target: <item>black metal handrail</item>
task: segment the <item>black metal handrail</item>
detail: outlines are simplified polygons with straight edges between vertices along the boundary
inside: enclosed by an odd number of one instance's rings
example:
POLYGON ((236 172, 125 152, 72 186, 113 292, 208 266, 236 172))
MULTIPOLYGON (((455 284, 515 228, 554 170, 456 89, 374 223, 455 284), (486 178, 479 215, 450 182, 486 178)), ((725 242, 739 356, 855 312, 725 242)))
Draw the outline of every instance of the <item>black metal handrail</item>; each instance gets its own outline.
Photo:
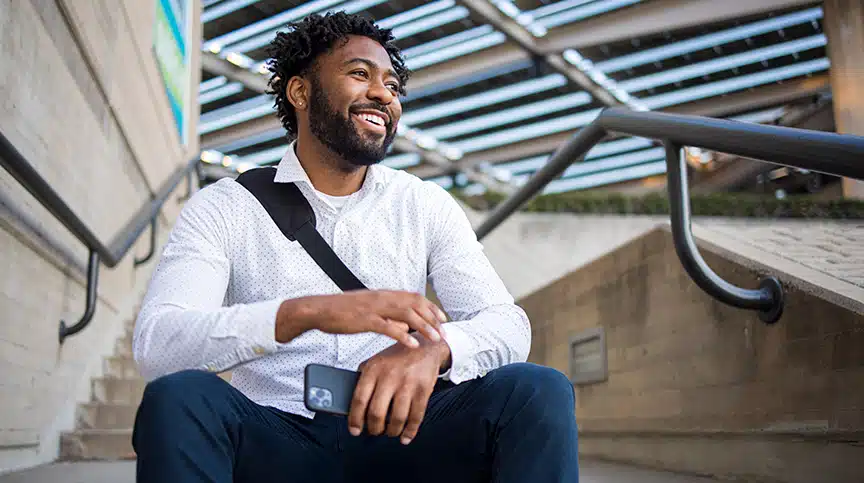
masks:
POLYGON ((160 188, 149 202, 144 204, 107 246, 103 243, 63 200, 47 181, 42 177, 5 136, 0 131, 0 162, 13 177, 89 249, 87 277, 87 291, 85 312, 78 322, 69 328, 64 321, 60 321, 59 336, 61 344, 69 336, 79 332, 87 326, 95 313, 99 266, 101 262, 110 267, 114 267, 122 260, 143 231, 148 225, 152 225, 150 254, 143 260, 136 260, 135 267, 151 258, 156 238, 156 219, 163 204, 179 183, 186 177, 190 177, 191 189, 191 172, 198 164, 197 158, 177 170, 160 188))
POLYGON ((482 239, 514 212, 560 175, 573 163, 583 158, 590 149, 611 133, 644 137, 660 141, 665 145, 670 203, 671 226, 676 251, 686 271, 698 286, 719 301, 737 307, 759 311, 760 318, 767 323, 776 322, 782 314, 784 299, 783 287, 775 277, 767 277, 761 281, 759 289, 744 289, 729 283, 712 271, 699 254, 690 229, 689 193, 685 165, 680 154, 682 146, 697 147, 762 160, 766 162, 851 178, 864 179, 864 137, 695 116, 635 111, 617 107, 604 109, 592 123, 582 129, 555 152, 545 166, 529 179, 527 183, 500 204, 476 230, 478 239, 482 239))

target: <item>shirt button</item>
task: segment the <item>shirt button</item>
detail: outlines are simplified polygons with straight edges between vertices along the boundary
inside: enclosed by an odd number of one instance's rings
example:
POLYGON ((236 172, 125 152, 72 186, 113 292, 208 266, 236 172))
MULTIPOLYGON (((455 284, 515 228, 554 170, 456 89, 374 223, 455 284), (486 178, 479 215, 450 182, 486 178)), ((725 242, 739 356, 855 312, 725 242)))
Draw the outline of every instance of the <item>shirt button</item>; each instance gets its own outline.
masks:
POLYGON ((257 345, 253 347, 253 352, 258 355, 261 355, 265 353, 266 351, 266 349, 264 347, 257 345))

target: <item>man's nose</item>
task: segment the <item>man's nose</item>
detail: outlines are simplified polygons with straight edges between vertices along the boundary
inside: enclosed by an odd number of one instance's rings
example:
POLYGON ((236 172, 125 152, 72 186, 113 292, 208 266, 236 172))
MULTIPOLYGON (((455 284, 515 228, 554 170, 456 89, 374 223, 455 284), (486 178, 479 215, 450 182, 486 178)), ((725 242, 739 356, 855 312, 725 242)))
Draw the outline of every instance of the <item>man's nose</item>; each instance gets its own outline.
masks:
POLYGON ((387 86, 379 82, 372 82, 367 92, 367 96, 370 100, 374 100, 384 105, 388 105, 393 102, 395 95, 387 86))

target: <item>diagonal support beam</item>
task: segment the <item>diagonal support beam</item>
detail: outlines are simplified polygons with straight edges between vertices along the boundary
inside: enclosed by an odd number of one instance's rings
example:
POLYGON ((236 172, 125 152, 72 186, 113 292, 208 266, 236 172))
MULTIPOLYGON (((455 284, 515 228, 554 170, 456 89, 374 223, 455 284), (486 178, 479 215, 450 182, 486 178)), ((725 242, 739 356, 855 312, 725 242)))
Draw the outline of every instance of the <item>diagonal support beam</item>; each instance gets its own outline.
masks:
POLYGON ((503 33, 530 57, 541 59, 556 72, 562 74, 602 103, 608 107, 621 104, 613 95, 604 88, 594 82, 578 69, 572 66, 558 53, 544 53, 533 35, 511 18, 502 13, 499 9, 486 0, 456 0, 477 16, 503 33))
MULTIPOLYGON (((820 1, 808 0, 647 0, 639 4, 571 24, 552 29, 547 36, 536 41, 540 55, 559 53, 568 48, 578 49, 669 31, 674 31, 695 26, 768 13, 774 11, 818 5, 820 1)), ((529 54, 517 44, 510 43, 466 55, 419 70, 412 76, 411 87, 417 89, 459 78, 481 69, 505 64, 529 58, 529 54)))
POLYGON ((266 132, 278 129, 284 129, 278 118, 274 115, 270 115, 251 120, 208 133, 204 134, 200 137, 201 150, 213 149, 247 138, 266 132))
MULTIPOLYGON (((400 151, 404 152, 419 153, 427 164, 449 174, 454 172, 452 168, 454 163, 437 153, 425 151, 404 138, 398 138, 394 140, 394 147, 400 151)), ((461 170, 470 181, 485 185, 488 189, 508 194, 515 193, 516 187, 507 183, 503 183, 484 173, 471 166, 469 169, 461 170)))
POLYGON ((203 69, 213 74, 223 76, 229 80, 240 83, 250 90, 260 93, 266 93, 268 81, 265 76, 248 70, 231 63, 215 54, 208 51, 201 51, 201 64, 203 69))

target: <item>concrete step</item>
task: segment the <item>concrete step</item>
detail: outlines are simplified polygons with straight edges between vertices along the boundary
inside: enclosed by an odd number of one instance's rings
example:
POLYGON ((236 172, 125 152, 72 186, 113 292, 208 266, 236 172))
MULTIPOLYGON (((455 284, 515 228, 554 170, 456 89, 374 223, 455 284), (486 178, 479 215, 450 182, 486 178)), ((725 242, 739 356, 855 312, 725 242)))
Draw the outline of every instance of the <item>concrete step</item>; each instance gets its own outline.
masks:
MULTIPOLYGON (((59 462, 9 474, 0 475, 0 483, 135 483, 135 461, 104 462, 86 461, 78 462, 59 462)), ((710 483, 716 480, 634 467, 620 464, 605 463, 582 459, 580 463, 580 482, 585 483, 710 483)))
POLYGON ((133 428, 138 406, 137 404, 97 403, 80 404, 77 409, 77 423, 76 427, 79 429, 129 429, 133 428))
POLYGON ((131 441, 132 429, 83 429, 61 434, 60 455, 60 461, 111 460, 135 459, 131 441))
POLYGON ((131 339, 127 339, 125 336, 116 340, 114 350, 114 356, 124 358, 133 359, 133 355, 131 339))
POLYGON ((126 378, 139 378, 141 377, 134 359, 130 357, 113 356, 104 359, 103 364, 103 369, 105 377, 126 378))
POLYGON ((129 404, 136 405, 140 403, 146 383, 142 378, 126 378, 104 377, 102 378, 97 378, 92 381, 92 402, 99 403, 129 404))

